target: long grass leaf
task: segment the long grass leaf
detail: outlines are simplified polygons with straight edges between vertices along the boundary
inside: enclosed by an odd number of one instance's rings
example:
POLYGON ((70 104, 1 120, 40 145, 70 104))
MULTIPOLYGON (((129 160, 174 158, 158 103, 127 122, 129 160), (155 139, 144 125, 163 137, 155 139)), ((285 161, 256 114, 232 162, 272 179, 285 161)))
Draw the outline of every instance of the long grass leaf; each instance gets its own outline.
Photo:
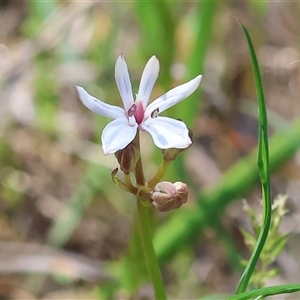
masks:
POLYGON ((256 299, 259 297, 262 299, 266 297, 275 295, 291 293, 299 292, 300 290, 300 284, 288 284, 286 285, 282 285, 269 287, 253 290, 236 295, 229 298, 229 300, 239 300, 256 299))
POLYGON ((270 227, 271 222, 272 202, 271 198, 270 177, 269 155, 268 134, 268 128, 267 113, 264 95, 262 82, 260 74, 259 67, 254 47, 249 33, 246 27, 242 25, 247 40, 251 58, 254 75, 257 94, 259 110, 258 109, 259 131, 258 158, 257 163, 259 171, 259 175, 262 186, 263 217, 262 227, 255 247, 252 253, 244 272, 241 277, 236 293, 237 294, 245 291, 266 241, 270 227))

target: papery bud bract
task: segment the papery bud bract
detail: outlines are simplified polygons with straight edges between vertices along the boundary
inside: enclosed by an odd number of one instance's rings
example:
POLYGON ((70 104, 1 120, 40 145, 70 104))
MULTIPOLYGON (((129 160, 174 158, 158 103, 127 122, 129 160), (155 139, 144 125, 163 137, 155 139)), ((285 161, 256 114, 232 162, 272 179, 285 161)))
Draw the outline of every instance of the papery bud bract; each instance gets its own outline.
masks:
POLYGON ((118 150, 115 154, 116 159, 117 157, 118 162, 120 165, 120 169, 127 175, 134 170, 136 163, 140 156, 140 151, 138 146, 133 142, 129 143, 124 149, 118 150))
POLYGON ((165 181, 158 183, 150 194, 150 196, 153 202, 152 203, 159 211, 164 212, 170 211, 170 210, 179 208, 183 204, 187 202, 188 192, 188 188, 186 184, 181 182, 177 182, 173 183, 165 181))
POLYGON ((128 186, 118 178, 117 179, 116 175, 118 171, 118 168, 114 169, 111 173, 111 177, 113 182, 123 190, 128 192, 132 192, 128 186))
POLYGON ((172 161, 176 159, 179 154, 185 150, 186 149, 169 148, 171 149, 163 149, 162 151, 163 155, 163 159, 166 161, 172 161))
POLYGON ((166 161, 172 161, 176 159, 179 154, 187 149, 192 145, 193 141, 193 134, 191 130, 189 129, 188 128, 189 132, 188 134, 192 142, 187 148, 181 149, 175 148, 163 149, 162 151, 163 155, 163 159, 166 161))

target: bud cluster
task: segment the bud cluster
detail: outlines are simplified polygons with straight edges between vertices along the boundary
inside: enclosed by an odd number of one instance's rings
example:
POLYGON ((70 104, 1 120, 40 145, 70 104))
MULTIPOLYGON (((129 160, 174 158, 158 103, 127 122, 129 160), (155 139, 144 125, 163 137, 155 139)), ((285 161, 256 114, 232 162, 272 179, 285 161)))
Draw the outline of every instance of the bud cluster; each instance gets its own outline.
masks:
MULTIPOLYGON (((166 212, 178 208, 182 205, 187 202, 188 194, 188 188, 185 183, 179 182, 172 183, 167 181, 161 181, 166 172, 171 161, 175 160, 180 153, 181 153, 188 148, 183 149, 171 148, 162 150, 163 157, 163 161, 152 178, 148 181, 145 181, 142 166, 138 134, 135 139, 123 149, 116 151, 115 155, 118 161, 121 170, 124 174, 125 181, 124 182, 116 176, 118 171, 118 167, 111 173, 113 182, 122 189, 137 196, 142 203, 147 206, 151 205, 161 212, 166 212), (135 184, 132 183, 131 179, 134 175, 135 179, 135 184)), ((192 133, 189 129, 189 136, 192 141, 192 133)))

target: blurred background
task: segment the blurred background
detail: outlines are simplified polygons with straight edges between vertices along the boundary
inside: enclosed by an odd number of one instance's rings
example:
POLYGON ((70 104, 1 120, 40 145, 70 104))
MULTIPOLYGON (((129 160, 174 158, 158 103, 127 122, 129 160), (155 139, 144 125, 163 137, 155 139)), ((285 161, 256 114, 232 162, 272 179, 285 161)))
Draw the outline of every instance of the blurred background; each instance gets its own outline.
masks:
MULTIPOLYGON (((253 39, 261 69, 269 116, 273 196, 286 193, 289 212, 282 222, 281 231, 289 234, 287 245, 276 261, 276 265, 282 272, 267 283, 278 284, 297 282, 300 278, 299 233, 300 158, 297 151, 300 146, 300 124, 296 122, 300 112, 300 57, 299 53, 300 3, 296 1, 164 1, 156 2, 134 1, 125 2, 77 1, 17 1, 1 0, 0 7, 0 299, 129 299, 121 279, 126 268, 122 262, 126 254, 134 216, 135 198, 120 191, 111 181, 110 172, 118 166, 114 155, 104 156, 100 142, 101 131, 109 120, 87 110, 76 97, 75 84, 84 87, 89 93, 110 104, 122 105, 114 79, 114 65, 118 55, 123 52, 128 65, 134 92, 137 92, 140 77, 145 64, 153 54, 160 60, 160 75, 150 99, 154 99, 173 87, 203 73, 200 91, 164 114, 185 120, 194 133, 194 144, 168 171, 166 179, 186 182, 190 185, 191 195, 186 207, 170 213, 157 213, 155 243, 162 266, 165 283, 171 299, 190 299, 212 294, 234 294, 241 272, 239 257, 250 257, 239 229, 249 227, 249 222, 243 208, 242 199, 246 199, 257 212, 261 212, 261 197, 254 151, 257 144, 257 100, 248 48, 240 22, 247 27, 253 39), (167 241, 168 232, 175 235, 177 228, 171 225, 181 223, 191 225, 173 245, 167 241), (200 208, 198 226, 189 223, 188 212, 200 208)), ((149 135, 145 132, 142 136, 143 159, 147 177, 151 176, 161 160, 161 152, 154 147, 149 135)), ((135 293, 135 299, 151 299, 151 289, 144 283, 135 293)))

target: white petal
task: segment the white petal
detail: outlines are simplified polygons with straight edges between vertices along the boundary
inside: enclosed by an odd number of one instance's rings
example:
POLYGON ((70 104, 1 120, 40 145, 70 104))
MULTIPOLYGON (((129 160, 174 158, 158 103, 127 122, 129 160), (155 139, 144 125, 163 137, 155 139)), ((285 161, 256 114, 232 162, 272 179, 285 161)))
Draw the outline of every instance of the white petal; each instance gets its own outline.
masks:
POLYGON ((158 109, 160 113, 164 111, 173 106, 179 102, 183 100, 192 94, 198 87, 201 81, 202 77, 202 75, 197 76, 197 77, 186 83, 176 87, 172 89, 151 103, 147 108, 145 113, 145 117, 148 118, 154 110, 158 109))
POLYGON ((126 62, 123 55, 121 53, 117 59, 115 67, 115 77, 117 86, 121 97, 123 102, 125 111, 127 112, 133 104, 134 102, 132 91, 131 83, 130 79, 126 62))
POLYGON ((177 148, 182 149, 186 148, 191 145, 192 142, 188 134, 188 130, 184 122, 170 118, 164 117, 158 117, 149 119, 144 123, 140 125, 143 130, 148 131, 151 135, 153 139, 154 143, 157 147, 162 149, 177 148))
POLYGON ((109 123, 104 129, 101 137, 104 154, 113 153, 117 151, 126 147, 134 138, 136 134, 137 130, 137 124, 130 126, 126 117, 122 118, 119 118, 109 123))
POLYGON ((143 101, 142 102, 144 109, 147 105, 154 85, 157 79, 159 71, 159 62, 156 56, 152 56, 148 61, 143 71, 141 79, 137 96, 137 100, 143 101))
POLYGON ((102 116, 108 117, 116 119, 116 118, 125 117, 125 114, 123 109, 119 107, 107 104, 104 102, 88 94, 82 87, 76 86, 79 98, 83 104, 85 106, 92 111, 102 116))

